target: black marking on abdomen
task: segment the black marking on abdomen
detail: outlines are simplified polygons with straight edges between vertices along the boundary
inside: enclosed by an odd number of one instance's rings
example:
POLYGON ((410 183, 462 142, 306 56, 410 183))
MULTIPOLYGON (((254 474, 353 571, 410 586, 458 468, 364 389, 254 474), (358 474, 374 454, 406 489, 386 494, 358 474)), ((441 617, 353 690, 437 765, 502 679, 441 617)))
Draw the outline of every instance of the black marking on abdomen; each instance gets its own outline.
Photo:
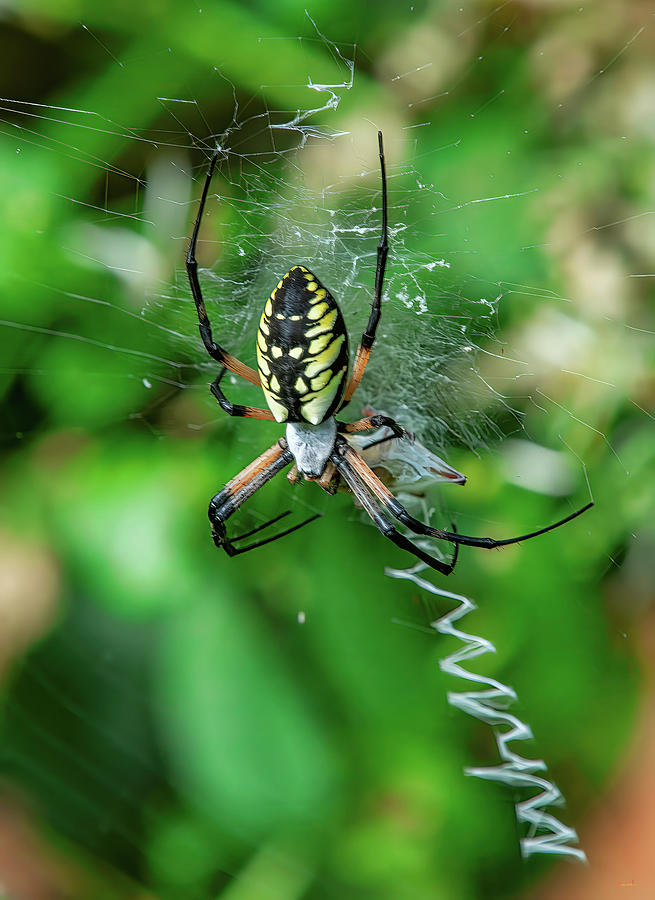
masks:
POLYGON ((266 304, 257 335, 257 354, 260 377, 267 402, 277 421, 321 423, 332 415, 342 399, 348 374, 348 339, 344 321, 338 306, 331 294, 305 266, 294 266, 278 284, 266 304))

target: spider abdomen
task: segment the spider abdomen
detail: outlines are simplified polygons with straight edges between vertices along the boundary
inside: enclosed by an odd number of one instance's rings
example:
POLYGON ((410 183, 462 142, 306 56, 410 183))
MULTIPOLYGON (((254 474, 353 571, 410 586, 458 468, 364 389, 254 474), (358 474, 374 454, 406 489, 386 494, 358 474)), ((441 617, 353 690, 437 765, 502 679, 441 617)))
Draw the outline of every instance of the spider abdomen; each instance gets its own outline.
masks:
POLYGON ((305 266, 294 266, 278 284, 267 301, 257 333, 257 356, 260 379, 269 408, 278 422, 305 422, 316 426, 333 415, 343 398, 348 374, 348 338, 343 317, 333 296, 305 266))

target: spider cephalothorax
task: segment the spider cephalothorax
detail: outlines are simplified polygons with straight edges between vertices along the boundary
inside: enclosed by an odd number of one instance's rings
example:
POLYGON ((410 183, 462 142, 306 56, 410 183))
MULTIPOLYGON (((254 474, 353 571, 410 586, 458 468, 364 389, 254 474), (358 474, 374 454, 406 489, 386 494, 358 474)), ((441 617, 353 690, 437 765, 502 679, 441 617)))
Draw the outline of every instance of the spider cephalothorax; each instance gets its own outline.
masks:
MULTIPOLYGON (((234 544, 263 530, 289 513, 284 513, 247 533, 228 539, 225 521, 261 487, 290 464, 289 480, 293 483, 301 475, 332 493, 341 478, 380 531, 397 545, 445 575, 454 569, 459 544, 491 549, 535 537, 566 523, 591 507, 591 503, 551 525, 525 535, 502 540, 461 535, 456 532, 433 528, 412 517, 348 441, 348 436, 384 426, 391 429, 393 440, 412 440, 406 431, 392 419, 381 415, 368 416, 353 423, 340 422, 334 418, 350 400, 362 378, 374 342, 381 311, 382 290, 388 250, 387 233, 387 190, 382 134, 378 133, 382 196, 382 231, 378 246, 376 276, 370 316, 356 352, 351 376, 348 380, 348 339, 345 323, 335 299, 307 267, 295 264, 283 277, 266 302, 257 333, 257 370, 249 368, 214 342, 199 282, 195 252, 201 220, 213 172, 221 151, 215 151, 208 170, 186 260, 187 270, 199 321, 199 329, 206 350, 223 368, 210 387, 223 410, 232 416, 273 420, 286 424, 286 435, 265 451, 211 499, 209 513, 215 544, 233 556, 283 537, 313 520, 316 515, 271 537, 238 548, 234 544), (227 369, 262 388, 269 410, 232 404, 224 395, 219 384, 227 369), (447 564, 435 558, 397 531, 389 516, 403 523, 413 534, 426 535, 455 544, 454 558, 447 564)), ((444 463, 440 477, 463 485, 465 477, 444 463)))

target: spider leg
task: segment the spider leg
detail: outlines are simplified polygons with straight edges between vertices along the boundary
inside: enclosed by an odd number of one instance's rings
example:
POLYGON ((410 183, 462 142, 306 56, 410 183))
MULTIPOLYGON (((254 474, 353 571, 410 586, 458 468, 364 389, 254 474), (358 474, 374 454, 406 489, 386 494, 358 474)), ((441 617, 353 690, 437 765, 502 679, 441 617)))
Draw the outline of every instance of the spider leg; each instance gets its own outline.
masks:
POLYGON ((291 510, 288 510, 274 517, 263 524, 256 527, 247 532, 231 538, 232 543, 249 537, 261 531, 285 517, 291 514, 291 510))
POLYGON ((415 436, 409 432, 391 418, 383 415, 375 414, 376 415, 367 416, 352 423, 343 423, 337 422, 337 432, 344 434, 355 434, 368 430, 386 427, 392 430, 392 434, 373 440, 360 449, 366 450, 370 448, 397 438, 406 438, 412 442, 415 436))
POLYGON ((224 412, 231 416, 238 417, 245 417, 265 420, 274 421, 274 417, 270 410, 233 404, 226 398, 220 388, 220 383, 226 372, 226 367, 224 366, 219 374, 210 386, 210 390, 217 400, 224 412))
MULTIPOLYGON (((227 551, 230 556, 232 556, 252 550, 282 538, 303 527, 321 515, 317 513, 303 521, 289 528, 270 537, 243 548, 235 548, 231 545, 231 551, 227 551)), ((232 538, 229 544, 233 545, 236 542, 251 536, 263 530, 291 513, 292 511, 288 510, 244 534, 232 538)))
POLYGON ((452 561, 448 564, 444 563, 415 545, 398 531, 391 522, 382 512, 369 493, 364 482, 343 455, 337 450, 330 456, 332 461, 359 503, 367 513, 381 533, 399 547, 409 552, 427 565, 445 575, 449 575, 453 570, 457 561, 458 549, 456 544, 452 561))
POLYGON ((194 301, 196 306, 199 323, 199 330, 206 350, 211 357, 238 375, 256 385, 260 384, 259 376, 256 371, 242 363, 235 357, 225 351, 221 346, 214 342, 210 322, 207 313, 198 277, 198 266, 196 258, 196 250, 199 231, 210 184, 217 161, 222 151, 217 148, 213 154, 206 177, 186 259, 186 269, 194 301))
POLYGON ((352 423, 345 423, 337 422, 337 432, 343 434, 356 434, 371 429, 386 427, 392 430, 392 433, 371 441, 359 450, 365 450, 393 440, 405 437, 410 440, 414 439, 413 435, 388 416, 376 415, 367 416, 352 423))
POLYGON ((457 545, 461 544, 486 549, 492 549, 516 543, 539 536, 563 525, 582 514, 594 505, 593 501, 560 520, 541 529, 508 539, 495 539, 487 537, 477 537, 462 535, 455 531, 451 532, 429 526, 412 517, 398 500, 369 467, 357 452, 351 446, 342 447, 343 456, 368 488, 384 505, 391 514, 415 533, 429 536, 448 541, 457 545))
POLYGON ((376 414, 362 418, 352 423, 337 423, 337 432, 344 434, 352 434, 375 429, 382 427, 389 427, 393 432, 393 436, 400 438, 405 437, 411 439, 412 435, 410 433, 391 418, 383 415, 376 414))
POLYGON ((391 441, 396 439, 396 435, 392 434, 371 441, 367 444, 360 447, 360 451, 365 451, 371 448, 391 441))
POLYGON ((287 475, 287 478, 290 484, 294 485, 299 481, 300 476, 297 464, 295 461, 287 475))
POLYGON ((225 523, 251 496, 293 461, 293 455, 289 450, 285 441, 281 439, 237 475, 217 494, 211 500, 209 506, 209 518, 212 525, 212 536, 217 547, 224 549, 229 556, 235 556, 279 539, 297 530, 319 516, 315 515, 306 520, 272 536, 243 547, 235 547, 235 542, 253 535, 277 521, 289 513, 284 513, 238 537, 230 539, 227 536, 225 523))
POLYGON ((334 465, 330 460, 328 462, 323 473, 318 480, 319 487, 320 487, 329 494, 333 495, 337 492, 339 484, 339 476, 334 465))
POLYGON ((362 379, 371 351, 381 313, 381 300, 388 250, 387 228, 388 214, 386 170, 384 153, 382 132, 378 131, 378 136, 382 191, 382 229, 377 251, 377 262, 374 291, 370 316, 366 329, 363 334, 356 352, 352 375, 345 392, 340 408, 342 408, 349 402, 362 379))

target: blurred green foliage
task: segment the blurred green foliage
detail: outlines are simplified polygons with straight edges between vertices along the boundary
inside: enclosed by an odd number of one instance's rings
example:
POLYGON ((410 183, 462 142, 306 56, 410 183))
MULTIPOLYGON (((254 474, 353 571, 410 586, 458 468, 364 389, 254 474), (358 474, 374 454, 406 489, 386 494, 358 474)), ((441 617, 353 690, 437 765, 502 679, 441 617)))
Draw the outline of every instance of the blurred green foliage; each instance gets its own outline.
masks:
MULTIPOLYGON (((362 521, 348 497, 323 498, 309 485, 297 488, 302 503, 325 514, 306 531, 236 560, 215 552, 205 516, 208 498, 279 433, 272 425, 219 418, 205 389, 206 373, 193 376, 203 390, 178 391, 174 384, 201 362, 201 344, 177 344, 165 310, 157 327, 143 313, 150 284, 74 252, 76 228, 119 228, 164 298, 182 263, 191 207, 183 196, 158 236, 148 230, 148 169, 172 142, 163 130, 171 124, 156 97, 194 96, 210 131, 222 132, 233 116, 233 89, 255 109, 307 106, 307 78, 330 80, 335 60, 297 2, 190 5, 177 2, 93 4, 85 0, 26 0, 3 7, 3 93, 45 107, 2 103, 0 273, 3 417, 1 573, 7 625, 0 646, 5 676, 2 727, 3 804, 30 823, 31 870, 2 873, 8 889, 22 874, 28 886, 13 897, 128 898, 460 898, 513 896, 544 868, 521 863, 510 793, 462 775, 465 766, 497 763, 489 730, 450 709, 438 660, 454 649, 426 626, 448 608, 427 607, 410 585, 385 578, 384 566, 412 563, 362 521)), ((521 413, 531 439, 583 459, 597 504, 593 512, 542 539, 489 555, 465 549, 447 588, 474 598, 480 608, 463 626, 494 641, 499 652, 478 668, 514 686, 537 739, 530 755, 544 758, 569 803, 561 818, 576 825, 602 791, 630 734, 639 694, 639 655, 632 639, 651 593, 654 497, 652 308, 646 303, 652 270, 653 131, 642 112, 651 61, 637 39, 638 5, 615 0, 579 13, 575 4, 378 4, 374 18, 365 4, 318 2, 310 11, 322 36, 357 45, 354 87, 327 120, 334 129, 422 126, 414 167, 443 197, 444 216, 420 249, 434 259, 449 254, 448 291, 502 293, 498 337, 530 363, 521 377, 506 378, 489 343, 480 374, 521 413)), ((555 519, 586 501, 582 484, 570 506, 512 483, 503 454, 452 448, 447 458, 470 478, 466 490, 448 499, 461 532, 509 535, 555 519)), ((258 496, 257 513, 272 514, 287 506, 291 488, 282 477, 258 496)), ((517 429, 501 405, 485 410, 503 430, 517 429)))

